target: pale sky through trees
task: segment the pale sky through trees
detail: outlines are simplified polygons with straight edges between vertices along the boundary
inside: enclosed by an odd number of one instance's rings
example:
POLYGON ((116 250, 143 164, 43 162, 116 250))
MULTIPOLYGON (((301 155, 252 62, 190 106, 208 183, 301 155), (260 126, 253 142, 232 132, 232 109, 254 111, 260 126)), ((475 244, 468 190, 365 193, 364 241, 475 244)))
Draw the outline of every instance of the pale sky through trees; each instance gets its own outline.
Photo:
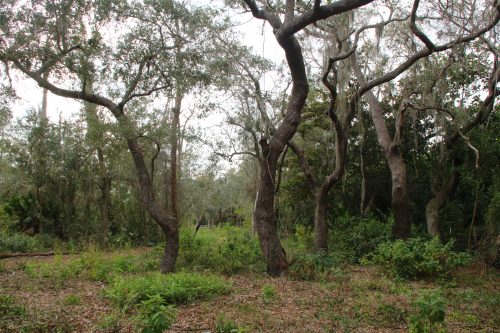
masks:
MULTIPOLYGON (((251 13, 241 13, 232 19, 240 23, 235 26, 235 30, 240 33, 240 41, 245 45, 252 47, 255 53, 266 58, 275 64, 281 63, 284 59, 284 53, 277 43, 268 24, 266 24, 263 32, 263 22, 252 17, 251 13)), ((42 90, 35 82, 19 72, 14 71, 10 74, 13 76, 13 85, 19 99, 13 103, 12 108, 14 118, 20 118, 26 115, 27 111, 31 109, 39 110, 42 102, 42 90)), ((48 117, 51 122, 58 122, 60 117, 63 119, 70 119, 76 115, 81 108, 82 102, 71 99, 61 97, 48 92, 48 117)), ((264 90, 272 88, 271 78, 267 77, 261 80, 261 84, 264 90)), ((221 119, 210 121, 210 116, 208 122, 204 120, 204 125, 213 126, 221 119)), ((156 105, 156 107, 162 108, 162 105, 156 105)))

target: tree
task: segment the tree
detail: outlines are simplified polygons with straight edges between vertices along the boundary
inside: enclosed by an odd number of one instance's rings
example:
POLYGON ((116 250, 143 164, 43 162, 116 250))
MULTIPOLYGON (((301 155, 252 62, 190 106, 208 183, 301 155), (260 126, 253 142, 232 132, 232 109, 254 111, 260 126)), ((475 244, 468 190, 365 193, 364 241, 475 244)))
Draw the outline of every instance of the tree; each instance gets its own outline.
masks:
POLYGON ((191 51, 201 47, 203 41, 209 40, 205 26, 209 18, 201 19, 203 11, 189 10, 181 4, 171 1, 147 1, 143 3, 96 3, 96 8, 88 1, 61 0, 53 2, 36 1, 28 6, 21 4, 1 11, 11 11, 2 22, 1 28, 3 33, 0 60, 11 65, 36 82, 41 87, 57 95, 99 105, 109 110, 116 120, 133 160, 139 186, 141 201, 165 235, 166 245, 161 264, 161 272, 172 272, 179 248, 178 219, 167 212, 155 198, 151 174, 146 163, 136 123, 129 113, 133 110, 134 100, 143 99, 172 86, 176 71, 188 70, 197 72, 199 55, 191 51), (188 38, 182 38, 181 44, 193 44, 196 36, 198 45, 189 50, 190 57, 186 57, 186 66, 181 68, 173 66, 171 60, 179 42, 176 37, 174 28, 166 24, 180 20, 186 23, 182 26, 189 30, 188 38), (80 88, 78 83, 72 86, 56 80, 70 81, 87 72, 85 65, 89 59, 95 59, 94 91, 89 92, 85 81, 80 88), (107 36, 97 31, 86 31, 94 25, 103 27, 104 22, 107 29, 121 27, 116 36, 107 36), (145 18, 137 14, 144 12, 145 8, 152 11, 156 16, 145 18), (52 81, 43 74, 50 70, 52 81), (81 27, 82 16, 84 22, 94 23, 81 27), (114 44, 109 38, 119 40, 114 44), (157 17, 161 21, 149 21, 157 17), (63 12, 61 8, 71 8, 63 12), (54 44, 45 41, 54 40, 54 44), (82 57, 87 61, 81 62, 82 57))
POLYGON ((485 16, 491 17, 489 21, 481 27, 477 27, 468 33, 464 34, 461 29, 459 36, 454 36, 452 40, 446 43, 439 45, 434 44, 424 32, 417 27, 417 11, 419 7, 419 1, 415 0, 410 14, 409 23, 411 32, 419 41, 425 45, 422 49, 415 52, 394 69, 367 82, 357 58, 353 58, 353 68, 360 85, 358 92, 359 97, 364 96, 368 103, 371 117, 376 129, 379 144, 383 151, 391 171, 392 185, 392 205, 395 221, 393 232, 396 238, 404 238, 409 237, 412 223, 410 203, 408 192, 406 166, 400 148, 400 140, 404 122, 404 114, 408 106, 405 102, 400 103, 399 113, 397 117, 394 135, 391 139, 384 117, 382 105, 372 90, 375 87, 392 80, 404 72, 419 60, 427 57, 434 53, 446 51, 458 45, 470 42, 495 27, 500 18, 500 5, 496 2, 491 10, 484 9, 485 16))

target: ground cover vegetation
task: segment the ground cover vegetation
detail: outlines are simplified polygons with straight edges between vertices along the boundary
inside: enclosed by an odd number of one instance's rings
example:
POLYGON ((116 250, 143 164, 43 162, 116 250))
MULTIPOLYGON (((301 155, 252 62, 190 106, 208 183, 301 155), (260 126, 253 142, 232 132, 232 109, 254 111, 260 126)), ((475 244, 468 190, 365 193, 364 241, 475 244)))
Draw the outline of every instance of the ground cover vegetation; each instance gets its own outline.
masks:
POLYGON ((231 332, 495 332, 500 330, 500 188, 498 131, 500 127, 498 23, 500 19, 500 1, 400 1, 396 0, 316 1, 215 1, 208 3, 169 0, 113 1, 58 0, 5 0, 0 5, 0 332, 169 332, 188 331, 231 332), (239 30, 258 21, 262 50, 249 46, 252 28, 239 30), (21 86, 38 85, 39 97, 29 96, 21 86), (56 95, 72 102, 57 106, 59 121, 54 115, 56 95), (26 99, 38 107, 20 110, 26 99))

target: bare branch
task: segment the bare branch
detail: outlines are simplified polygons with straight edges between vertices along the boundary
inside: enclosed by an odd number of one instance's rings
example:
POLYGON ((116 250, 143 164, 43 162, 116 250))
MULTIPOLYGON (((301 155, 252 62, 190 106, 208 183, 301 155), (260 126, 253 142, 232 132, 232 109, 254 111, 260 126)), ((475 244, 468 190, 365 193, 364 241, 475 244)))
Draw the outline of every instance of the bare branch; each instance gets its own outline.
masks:
POLYGON ((468 137, 467 137, 460 131, 458 131, 459 135, 463 138, 469 148, 474 152, 476 156, 475 167, 477 170, 479 167, 480 157, 479 150, 471 144, 471 143, 468 137))
POLYGON ((416 25, 416 15, 418 8, 420 0, 414 0, 414 2, 411 14, 410 23, 410 28, 413 34, 419 38, 426 46, 430 51, 434 51, 435 47, 435 46, 430 40, 416 25))

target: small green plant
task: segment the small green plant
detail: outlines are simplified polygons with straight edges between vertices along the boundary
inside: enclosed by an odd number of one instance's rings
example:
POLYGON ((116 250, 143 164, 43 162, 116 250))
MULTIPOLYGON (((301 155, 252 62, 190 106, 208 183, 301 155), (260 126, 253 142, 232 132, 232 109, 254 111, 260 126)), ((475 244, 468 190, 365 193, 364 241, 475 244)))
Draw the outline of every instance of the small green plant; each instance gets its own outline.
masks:
POLYGON ((233 320, 228 319, 221 315, 217 317, 215 325, 215 332, 218 333, 243 333, 248 332, 248 329, 243 327, 238 326, 233 320))
POLYGON ((110 314, 106 315, 98 324, 98 328, 106 332, 111 333, 119 333, 121 330, 121 322, 120 324, 123 314, 119 311, 115 311, 110 314))
POLYGON ((13 297, 8 295, 0 295, 0 318, 8 317, 23 316, 26 314, 26 309, 22 306, 15 304, 15 301, 13 297))
POLYGON ((446 306, 445 300, 440 291, 431 290, 421 292, 413 303, 415 313, 409 318, 409 329, 410 333, 439 333, 444 332, 444 325, 446 306))
POLYGON ((219 295, 229 293, 230 287, 227 282, 220 278, 215 276, 207 276, 194 273, 179 273, 166 275, 158 273, 154 273, 143 276, 121 277, 116 278, 112 284, 104 290, 104 295, 109 298, 122 309, 126 309, 131 305, 139 304, 143 301, 149 299, 151 295, 160 295, 166 304, 178 304, 187 303, 197 299, 207 299, 219 295))
POLYGON ((373 253, 365 257, 362 261, 363 264, 376 264, 381 266, 393 275, 400 278, 409 279, 428 277, 443 276, 447 275, 453 269, 460 266, 464 266, 470 263, 470 257, 466 254, 452 251, 453 241, 443 245, 438 238, 427 240, 420 238, 414 238, 405 240, 397 240, 393 242, 387 242, 379 245, 373 253))
POLYGON ((175 306, 166 304, 164 299, 159 295, 150 295, 147 299, 143 300, 138 306, 138 315, 136 318, 137 326, 142 333, 160 333, 169 328, 175 321, 177 314, 175 306))
POLYGON ((265 303, 269 303, 276 299, 276 291, 274 286, 272 285, 264 285, 262 288, 262 293, 263 299, 265 303))
POLYGON ((74 294, 70 294, 64 298, 63 303, 65 305, 77 305, 81 303, 81 299, 80 296, 74 294))

